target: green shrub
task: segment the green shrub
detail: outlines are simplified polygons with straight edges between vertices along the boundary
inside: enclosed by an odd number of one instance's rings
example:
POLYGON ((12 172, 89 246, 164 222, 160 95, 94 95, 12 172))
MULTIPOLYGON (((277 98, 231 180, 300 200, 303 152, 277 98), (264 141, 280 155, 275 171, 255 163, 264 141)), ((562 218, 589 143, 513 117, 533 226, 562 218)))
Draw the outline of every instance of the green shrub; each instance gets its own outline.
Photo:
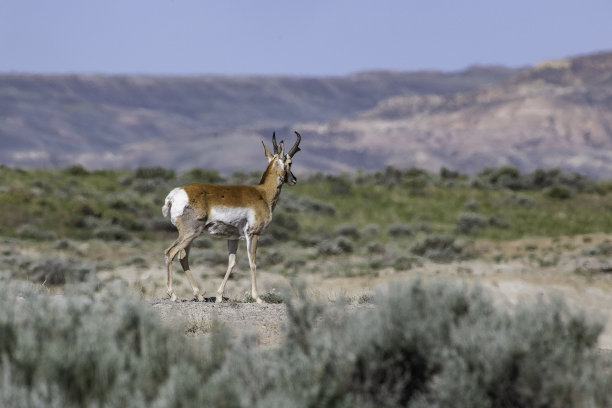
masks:
POLYGON ((359 304, 368 304, 373 303, 374 299, 374 297, 372 294, 368 293, 363 293, 358 297, 357 302, 359 304))
POLYGON ((544 190, 545 195, 550 198, 563 200, 568 199, 572 196, 572 191, 567 187, 560 185, 554 185, 544 190))
POLYGON ((261 170, 255 170, 250 172, 238 171, 233 172, 226 181, 227 184, 234 185, 251 185, 256 184, 260 181, 262 174, 261 170))
POLYGON ((141 231, 145 229, 145 223, 139 219, 135 217, 133 213, 112 210, 107 213, 105 217, 109 220, 112 225, 115 225, 131 231, 141 231))
POLYGON ((66 239, 59 239, 53 244, 53 249, 57 250, 61 250, 74 249, 74 244, 70 241, 66 239))
POLYGON ((281 296, 273 292, 267 292, 260 296, 262 300, 266 303, 275 304, 283 303, 285 299, 281 296))
POLYGON ((337 246, 341 251, 341 253, 350 253, 354 252, 354 245, 352 241, 348 238, 344 237, 339 237, 335 240, 337 246))
POLYGON ((339 176, 330 176, 329 179, 330 191, 329 189, 330 194, 334 195, 347 196, 351 194, 352 190, 352 181, 350 180, 348 175, 341 175, 339 176))
POLYGON ((474 212, 476 212, 477 211, 479 207, 479 203, 475 200, 469 200, 464 203, 464 208, 469 211, 474 212))
POLYGON ((262 251, 261 258, 260 256, 262 266, 275 265, 280 264, 284 262, 285 258, 282 251, 271 249, 266 251, 262 251))
POLYGON ((93 231, 93 236, 96 238, 108 241, 127 241, 131 239, 130 235, 122 226, 118 225, 104 225, 97 228, 93 231))
POLYGON ((138 179, 134 182, 132 187, 139 193, 152 193, 158 190, 160 185, 157 180, 153 179, 143 178, 145 179, 138 179))
POLYGON ((532 188, 540 190, 555 186, 561 186, 570 190, 580 192, 597 190, 594 182, 586 177, 576 173, 571 173, 558 169, 539 169, 530 175, 531 179, 532 188))
POLYGON ((175 178, 175 174, 174 170, 168 169, 161 167, 142 167, 135 170, 135 177, 141 179, 160 179, 169 180, 175 178))
MULTIPOLYGON (((281 296, 275 293, 271 292, 267 292, 267 293, 261 295, 260 298, 261 298, 263 302, 273 304, 279 304, 284 302, 284 298, 281 296)), ((253 298, 251 294, 247 293, 246 292, 244 302, 247 303, 255 303, 255 298, 253 298)))
POLYGON ((457 171, 452 170, 445 168, 447 167, 442 167, 439 172, 440 178, 445 179, 457 179, 463 176, 457 171))
POLYGON ((378 172, 376 175, 379 184, 389 186, 395 186, 399 184, 402 180, 403 176, 403 172, 402 170, 392 166, 386 166, 382 172, 378 172))
POLYGON ((278 207, 286 211, 299 213, 308 212, 320 215, 325 215, 332 216, 336 214, 336 209, 332 204, 307 197, 297 197, 289 191, 283 191, 282 199, 279 202, 278 207))
POLYGON ((293 273, 297 272, 299 270, 304 267, 307 263, 304 259, 298 259, 292 258, 294 259, 287 259, 283 262, 283 266, 288 269, 293 273))
POLYGON ((415 233, 413 228, 409 225, 401 223, 395 223, 397 224, 392 224, 388 229, 388 234, 393 237, 404 237, 413 236, 415 233))
MULTIPOLYGON (((200 235, 193 241, 192 242, 191 247, 193 248, 208 249, 213 247, 213 241, 210 237, 202 235, 200 235)), ((171 223, 166 220, 168 224, 172 225, 173 230, 177 230, 176 229, 171 223)))
POLYGON ((469 259, 475 255, 469 241, 458 239, 450 235, 430 235, 414 243, 410 249, 411 253, 439 262, 451 262, 457 260, 469 259))
POLYGON ((354 244, 348 237, 341 236, 331 240, 324 240, 318 244, 317 251, 319 255, 335 255, 346 254, 354 252, 354 244))
POLYGON ((312 199, 308 198, 302 198, 298 201, 301 207, 305 211, 311 212, 316 214, 332 216, 336 215, 336 208, 332 204, 312 199))
POLYGON ((145 228, 150 231, 174 232, 177 231, 176 227, 166 218, 160 217, 145 221, 145 228))
POLYGON ((37 259, 14 255, 8 256, 13 251, 9 251, 6 255, 0 258, 0 265, 6 268, 8 273, 8 277, 17 280, 27 281, 41 283, 48 285, 62 285, 66 283, 77 283, 94 279, 96 270, 95 266, 85 261, 71 259, 51 258, 41 258, 37 259))
POLYGON ((221 176, 217 170, 211 169, 194 168, 184 173, 183 177, 188 179, 188 183, 194 182, 208 184, 216 184, 224 182, 224 178, 221 176))
POLYGON ((367 225, 363 227, 360 233, 363 236, 369 238, 377 237, 380 233, 380 229, 379 225, 375 224, 367 224, 367 225))
POLYGON ((608 241, 605 241, 592 248, 586 248, 581 251, 582 256, 608 256, 612 255, 612 243, 608 241))
POLYGON ((23 265, 19 275, 13 275, 14 278, 26 279, 35 282, 44 283, 48 285, 61 285, 67 283, 73 283, 86 281, 95 277, 95 267, 87 263, 81 261, 44 258, 23 265))
POLYGON ((53 240, 57 238, 57 236, 54 232, 45 230, 36 225, 30 224, 23 224, 16 228, 15 233, 18 237, 27 239, 40 240, 53 240))
POLYGON ((595 184, 594 189, 598 194, 603 195, 609 194, 612 190, 612 180, 604 180, 597 182, 596 185, 595 184))
POLYGON ((488 218, 488 225, 494 227, 504 229, 509 228, 511 224, 503 216, 499 215, 495 215, 488 218))
POLYGON ((381 243, 377 242, 372 242, 367 245, 366 249, 368 254, 385 254, 386 250, 385 246, 381 243))
POLYGON ((70 201, 68 210, 73 214, 77 215, 88 216, 100 217, 101 211, 98 207, 97 203, 93 203, 89 200, 83 197, 77 197, 70 201))
POLYGON ((272 221, 267 228, 264 235, 262 235, 268 239, 277 240, 284 240, 295 239, 300 230, 300 225, 295 215, 280 209, 274 212, 272 221))
POLYGON ((76 176, 85 176, 90 174, 90 172, 81 165, 80 164, 77 164, 67 167, 63 170, 65 174, 76 176))
POLYGON ((512 166, 502 166, 498 168, 489 168, 484 170, 477 175, 478 184, 487 188, 498 189, 503 189, 520 190, 526 188, 526 183, 519 170, 512 166))
POLYGON ((534 199, 528 196, 519 194, 513 194, 506 199, 504 200, 504 204, 521 207, 534 207, 536 203, 534 199))
POLYGON ((346 223, 339 226, 335 229, 335 234, 337 235, 349 237, 354 239, 358 239, 360 237, 360 233, 358 228, 357 227, 354 223, 346 223))
POLYGON ((393 268, 398 271, 408 270, 412 269, 415 265, 418 266, 422 266, 423 264, 422 260, 416 257, 412 256, 401 256, 393 260, 393 268))
POLYGON ((203 263, 207 265, 213 265, 226 266, 228 263, 228 255, 227 251, 211 250, 213 251, 205 251, 203 254, 202 251, 196 252, 194 254, 193 250, 190 254, 190 258, 193 264, 198 264, 203 263))
POLYGON ((408 189, 411 194, 415 195, 419 195, 423 194, 424 190, 431 182, 431 175, 427 171, 417 168, 413 167, 405 171, 404 177, 402 181, 402 185, 408 189))
POLYGON ((457 218, 456 230, 460 233, 467 234, 476 235, 484 227, 488 224, 487 219, 481 215, 476 213, 470 212, 465 213, 460 213, 457 218))

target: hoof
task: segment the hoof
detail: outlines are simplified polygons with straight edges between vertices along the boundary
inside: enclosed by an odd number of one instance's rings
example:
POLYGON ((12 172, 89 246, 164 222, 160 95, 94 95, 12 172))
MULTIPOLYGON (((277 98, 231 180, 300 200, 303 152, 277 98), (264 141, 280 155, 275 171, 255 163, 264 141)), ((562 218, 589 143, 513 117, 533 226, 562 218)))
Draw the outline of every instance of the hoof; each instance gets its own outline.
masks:
POLYGON ((195 301, 200 302, 204 301, 204 297, 200 294, 196 294, 198 295, 195 295, 194 299, 195 301))
POLYGON ((176 302, 177 300, 177 298, 175 294, 173 292, 170 296, 170 300, 173 302, 176 302))
POLYGON ((256 297, 255 299, 256 303, 260 303, 258 304, 264 303, 262 299, 260 297, 256 297))
POLYGON ((216 298, 215 299, 215 303, 221 303, 223 302, 223 298, 222 294, 217 294, 216 298))

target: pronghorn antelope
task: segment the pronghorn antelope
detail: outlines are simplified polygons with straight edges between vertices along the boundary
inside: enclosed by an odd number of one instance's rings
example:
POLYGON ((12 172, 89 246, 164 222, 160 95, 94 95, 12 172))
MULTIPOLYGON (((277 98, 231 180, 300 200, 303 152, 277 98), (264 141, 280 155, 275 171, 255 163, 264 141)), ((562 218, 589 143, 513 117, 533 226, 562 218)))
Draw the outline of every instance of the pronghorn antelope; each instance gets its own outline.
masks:
POLYGON ((165 259, 167 275, 167 292, 172 301, 177 300, 173 288, 172 262, 177 255, 192 288, 196 300, 202 301, 203 297, 190 271, 188 259, 190 245, 194 239, 205 231, 212 235, 228 239, 228 249, 229 257, 227 271, 216 295, 216 302, 222 302, 225 286, 234 266, 239 239, 245 239, 251 275, 251 295, 259 303, 263 302, 258 294, 256 284, 256 251, 259 234, 265 229, 272 219, 272 214, 280 195, 282 184, 296 185, 297 180, 291 171, 292 157, 300 150, 299 145, 301 137, 296 131, 297 140, 289 152, 285 155, 283 140, 277 145, 274 133, 272 138, 273 146, 272 154, 262 141, 268 164, 258 185, 245 185, 229 186, 205 184, 191 184, 173 189, 166 197, 162 212, 166 218, 170 214, 171 221, 178 229, 179 236, 165 252, 165 259))

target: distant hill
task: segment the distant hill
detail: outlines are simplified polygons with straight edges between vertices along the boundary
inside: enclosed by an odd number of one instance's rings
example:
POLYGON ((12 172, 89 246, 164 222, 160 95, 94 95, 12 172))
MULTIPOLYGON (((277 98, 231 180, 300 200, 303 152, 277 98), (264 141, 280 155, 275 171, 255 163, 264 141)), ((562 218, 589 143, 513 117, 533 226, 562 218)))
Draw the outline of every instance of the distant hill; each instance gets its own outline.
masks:
POLYGON ((443 167, 471 173, 485 168, 509 164, 527 172, 536 168, 559 167, 598 178, 612 178, 612 51, 546 62, 522 69, 498 67, 474 67, 458 72, 368 72, 342 77, 316 78, 286 77, 235 77, 207 76, 197 77, 0 75, 0 163, 11 165, 56 166, 79 163, 89 168, 114 167, 163 166, 181 170, 197 167, 214 168, 225 173, 237 170, 262 169, 265 163, 259 140, 268 140, 274 130, 291 144, 294 130, 302 132, 302 151, 295 161, 295 171, 351 171, 357 168, 370 170, 392 165, 404 168, 415 166, 435 171, 443 167))
MULTIPOLYGON (((517 70, 500 67, 475 67, 456 73, 430 72, 368 72, 342 77, 316 78, 288 77, 225 77, 221 76, 175 77, 74 75, 0 75, 0 163, 21 166, 62 166, 77 162, 90 168, 150 166, 159 165, 180 169, 195 167, 213 167, 225 172, 240 169, 261 168, 265 163, 259 148, 260 138, 269 139, 274 128, 288 135, 296 123, 334 121, 373 108, 381 101, 394 96, 427 94, 446 95, 482 88, 505 80, 516 74, 517 70)), ((308 151, 310 135, 305 134, 305 156, 311 156, 309 170, 320 169, 317 157, 308 151)), ((321 170, 327 170, 334 166, 322 165, 321 170)))
POLYGON ((400 167, 416 166, 436 171, 443 166, 465 172, 475 172, 487 167, 513 165, 525 171, 541 168, 558 167, 582 173, 597 178, 612 178, 612 52, 544 62, 522 71, 509 80, 479 89, 452 94, 404 95, 392 97, 380 102, 376 107, 343 120, 303 127, 304 132, 312 135, 323 156, 327 150, 333 152, 320 160, 351 156, 346 162, 354 165, 361 160, 370 167, 393 165, 400 167))

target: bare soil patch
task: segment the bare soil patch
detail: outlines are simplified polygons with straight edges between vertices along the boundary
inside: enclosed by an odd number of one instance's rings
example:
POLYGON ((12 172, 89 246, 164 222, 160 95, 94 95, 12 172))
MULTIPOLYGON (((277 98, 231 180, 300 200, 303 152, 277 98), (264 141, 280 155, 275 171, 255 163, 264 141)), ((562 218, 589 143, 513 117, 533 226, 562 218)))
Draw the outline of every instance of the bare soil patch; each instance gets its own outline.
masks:
POLYGON ((280 340, 282 327, 286 321, 285 304, 263 304, 231 302, 220 303, 208 302, 182 301, 173 302, 168 299, 152 299, 148 301, 164 322, 180 330, 184 330, 188 334, 199 336, 208 334, 212 330, 216 320, 226 325, 236 333, 251 333, 256 335, 261 345, 270 346, 278 344, 280 340))

